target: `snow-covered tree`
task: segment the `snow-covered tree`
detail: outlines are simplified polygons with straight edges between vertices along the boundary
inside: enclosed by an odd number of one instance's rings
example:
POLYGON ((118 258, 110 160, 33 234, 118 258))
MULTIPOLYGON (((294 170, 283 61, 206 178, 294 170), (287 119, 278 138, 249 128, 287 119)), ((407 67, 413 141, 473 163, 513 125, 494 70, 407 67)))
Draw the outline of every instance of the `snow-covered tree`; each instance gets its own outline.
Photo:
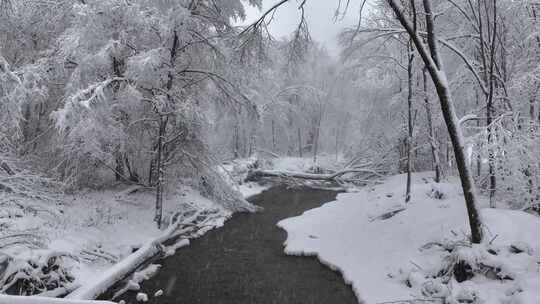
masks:
MULTIPOLYGON (((97 3, 79 4, 74 7, 77 18, 58 40, 58 62, 74 62, 66 87, 63 107, 53 114, 58 129, 64 137, 66 161, 63 175, 79 178, 88 172, 94 178, 93 166, 103 166, 113 171, 117 178, 156 187, 156 222, 161 223, 161 205, 166 175, 180 177, 185 170, 179 170, 183 166, 210 169, 210 158, 201 132, 202 126, 209 124, 205 113, 212 103, 227 99, 227 103, 249 106, 249 102, 225 76, 229 68, 224 54, 228 52, 224 39, 236 33, 231 26, 231 20, 244 17, 243 5, 238 1, 182 1, 172 4, 167 1, 102 1, 97 3)), ((216 180, 210 181, 213 175, 202 170, 199 179, 201 188, 215 188, 216 180)))

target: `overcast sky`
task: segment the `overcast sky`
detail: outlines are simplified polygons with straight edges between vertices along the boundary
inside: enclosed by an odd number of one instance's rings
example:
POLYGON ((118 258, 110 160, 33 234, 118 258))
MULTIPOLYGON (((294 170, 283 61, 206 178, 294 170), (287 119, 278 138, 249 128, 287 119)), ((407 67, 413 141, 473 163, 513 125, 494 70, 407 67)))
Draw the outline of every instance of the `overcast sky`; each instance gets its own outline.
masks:
MULTIPOLYGON (((333 55, 337 55, 338 49, 336 36, 343 27, 355 25, 357 21, 358 15, 359 1, 351 1, 351 5, 346 16, 341 20, 334 22, 334 16, 339 0, 308 0, 306 4, 306 17, 312 37, 326 46, 333 55)), ((281 7, 275 15, 275 19, 271 25, 271 31, 276 37, 289 36, 298 24, 300 13, 298 9, 299 0, 291 0, 291 2, 281 7)), ((247 10, 247 24, 256 19, 261 15, 261 11, 255 8, 249 7, 247 10)), ((280 0, 263 0, 263 12, 272 6, 280 0)))

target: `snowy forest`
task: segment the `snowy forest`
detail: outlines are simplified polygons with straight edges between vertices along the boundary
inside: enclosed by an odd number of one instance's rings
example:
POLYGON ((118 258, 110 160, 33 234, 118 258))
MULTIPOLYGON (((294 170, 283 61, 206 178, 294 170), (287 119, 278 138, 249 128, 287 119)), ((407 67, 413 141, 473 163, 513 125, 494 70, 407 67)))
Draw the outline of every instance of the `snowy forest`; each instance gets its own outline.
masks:
POLYGON ((540 304, 540 1, 533 0, 0 0, 0 304, 223 303, 343 303, 540 304), (313 25, 324 22, 320 16, 328 16, 327 30, 338 28, 334 48, 314 35, 313 25), (274 34, 275 25, 286 17, 288 35, 274 34))

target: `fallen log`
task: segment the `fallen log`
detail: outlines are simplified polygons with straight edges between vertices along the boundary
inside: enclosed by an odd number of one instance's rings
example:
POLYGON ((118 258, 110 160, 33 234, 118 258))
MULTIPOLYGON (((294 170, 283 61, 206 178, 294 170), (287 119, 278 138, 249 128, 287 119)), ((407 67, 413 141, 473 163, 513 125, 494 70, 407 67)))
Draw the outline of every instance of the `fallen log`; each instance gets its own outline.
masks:
POLYGON ((256 170, 249 172, 247 176, 246 181, 257 181, 263 178, 271 177, 280 178, 288 178, 303 179, 319 181, 346 182, 359 180, 357 179, 351 179, 343 178, 344 175, 355 173, 359 174, 363 173, 372 176, 383 177, 383 175, 375 170, 367 169, 346 169, 334 173, 328 174, 320 174, 299 172, 289 171, 267 170, 256 170))
POLYGON ((160 243, 156 240, 155 240, 145 245, 130 255, 120 262, 114 265, 105 271, 90 284, 82 286, 66 296, 66 299, 75 300, 93 300, 106 291, 117 282, 128 276, 142 265, 149 259, 155 256, 161 252, 161 248, 160 243))
POLYGON ((20 296, 0 295, 0 304, 115 304, 114 302, 106 301, 96 301, 64 299, 44 297, 32 296, 20 296))
POLYGON ((153 259, 163 254, 164 246, 176 241, 184 236, 189 236, 191 232, 199 229, 204 230, 216 225, 207 225, 207 221, 213 220, 216 218, 207 218, 203 220, 197 219, 201 216, 201 212, 195 212, 187 218, 178 218, 180 213, 175 214, 172 218, 176 220, 159 236, 148 242, 140 248, 119 262, 113 265, 102 273, 90 283, 82 286, 76 289, 65 297, 65 299, 76 300, 93 300, 105 293, 111 288, 119 282, 125 279, 153 259))

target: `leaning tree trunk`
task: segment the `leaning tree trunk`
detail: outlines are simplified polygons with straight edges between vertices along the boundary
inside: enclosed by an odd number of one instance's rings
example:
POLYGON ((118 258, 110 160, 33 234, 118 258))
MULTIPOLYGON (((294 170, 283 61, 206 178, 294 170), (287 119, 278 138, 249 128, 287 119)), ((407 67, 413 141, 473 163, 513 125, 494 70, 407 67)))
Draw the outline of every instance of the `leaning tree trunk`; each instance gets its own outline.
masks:
POLYGON ((451 93, 447 85, 446 78, 444 74, 437 74, 441 71, 433 71, 435 85, 439 98, 444 118, 452 144, 454 155, 462 186, 470 223, 473 243, 480 243, 482 239, 482 233, 480 217, 476 205, 478 201, 475 194, 475 189, 472 176, 468 166, 464 150, 464 141, 463 136, 454 107, 451 93))
POLYGON ((434 29, 433 14, 430 0, 423 0, 424 7, 429 51, 425 46, 417 32, 413 28, 411 22, 407 19, 401 6, 396 0, 386 0, 394 12, 401 25, 405 28, 415 45, 427 68, 435 86, 439 99, 443 115, 452 144, 466 204, 471 232, 471 239, 472 243, 481 243, 483 236, 481 221, 477 207, 477 200, 472 176, 466 160, 462 130, 460 128, 446 74, 443 69, 439 56, 437 44, 437 38, 434 29))

